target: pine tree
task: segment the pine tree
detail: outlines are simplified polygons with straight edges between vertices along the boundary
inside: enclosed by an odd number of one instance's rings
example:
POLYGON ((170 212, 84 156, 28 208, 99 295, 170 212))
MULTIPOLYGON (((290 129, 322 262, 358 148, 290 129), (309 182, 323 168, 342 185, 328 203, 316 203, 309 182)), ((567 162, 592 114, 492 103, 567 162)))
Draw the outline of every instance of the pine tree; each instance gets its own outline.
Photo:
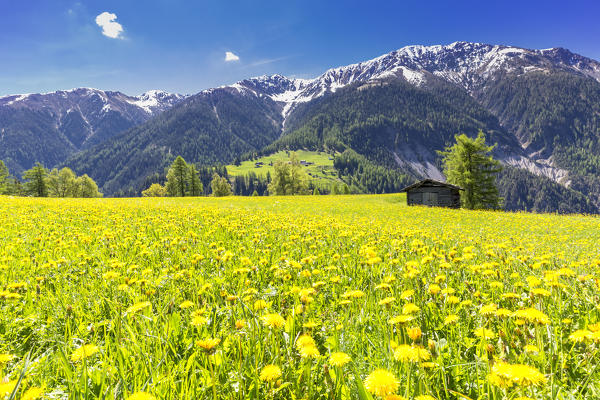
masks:
POLYGON ((189 173, 189 169, 187 164, 184 159, 179 155, 172 164, 168 171, 167 176, 167 185, 166 183, 167 190, 170 196, 177 197, 182 197, 186 196, 189 181, 188 177, 189 173))
POLYGON ((464 134, 454 136, 457 143, 438 153, 443 157, 444 173, 449 183, 457 185, 464 189, 461 199, 462 207, 470 209, 500 209, 501 201, 495 180, 497 175, 502 169, 500 163, 489 154, 495 146, 486 146, 485 135, 481 130, 476 138, 472 139, 464 134))
POLYGON ((189 180, 188 185, 189 191, 189 195, 195 197, 203 195, 203 185, 198 175, 198 172, 193 164, 189 164, 189 180))
POLYGON ((23 173, 23 178, 26 182, 25 183, 25 191, 28 195, 36 197, 48 197, 48 190, 46 180, 48 173, 47 169, 43 167, 42 163, 37 162, 34 167, 28 170, 23 173))

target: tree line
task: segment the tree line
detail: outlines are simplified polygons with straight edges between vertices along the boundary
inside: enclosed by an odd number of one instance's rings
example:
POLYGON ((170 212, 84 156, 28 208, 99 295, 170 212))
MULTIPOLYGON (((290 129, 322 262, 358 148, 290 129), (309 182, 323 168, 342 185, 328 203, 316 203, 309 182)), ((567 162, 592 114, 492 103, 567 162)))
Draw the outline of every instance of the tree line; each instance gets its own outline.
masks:
POLYGON ((209 194, 205 192, 207 172, 213 172, 208 185, 210 188, 210 194, 216 197, 221 197, 230 195, 233 193, 231 185, 226 175, 226 169, 219 171, 219 168, 201 168, 200 172, 193 163, 188 164, 183 157, 178 156, 171 165, 168 170, 166 176, 166 180, 163 185, 159 182, 152 183, 147 189, 142 191, 142 196, 147 197, 163 197, 167 196, 174 197, 195 197, 209 194))
POLYGON ((165 179, 161 181, 160 177, 154 177, 157 181, 152 183, 141 193, 145 197, 180 197, 210 195, 216 197, 220 197, 232 195, 249 196, 317 194, 329 191, 333 194, 348 194, 352 191, 347 184, 332 184, 330 189, 323 188, 319 189, 310 182, 296 154, 292 152, 289 161, 277 160, 273 166, 274 171, 272 175, 268 171, 265 178, 252 172, 231 178, 228 174, 226 167, 197 167, 193 164, 188 164, 181 155, 176 158, 167 171, 165 179), (210 181, 206 181, 207 176, 210 176, 210 181))
POLYGON ((70 168, 55 169, 49 170, 40 163, 36 163, 33 167, 22 174, 22 180, 10 175, 8 169, 2 160, 0 160, 0 194, 20 196, 43 197, 59 197, 63 198, 67 197, 88 198, 102 197, 102 193, 99 192, 96 182, 86 174, 78 177, 70 168))

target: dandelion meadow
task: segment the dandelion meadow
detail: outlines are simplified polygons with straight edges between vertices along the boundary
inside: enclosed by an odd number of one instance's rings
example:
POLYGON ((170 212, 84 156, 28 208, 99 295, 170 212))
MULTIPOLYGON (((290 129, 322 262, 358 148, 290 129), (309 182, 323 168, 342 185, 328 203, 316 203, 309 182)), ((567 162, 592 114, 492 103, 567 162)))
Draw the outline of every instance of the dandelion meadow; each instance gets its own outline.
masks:
POLYGON ((600 315, 599 311, 600 219, 594 217, 545 215, 407 207, 401 195, 169 199, 37 199, 0 197, 0 399, 417 399, 591 399, 600 397, 600 315))

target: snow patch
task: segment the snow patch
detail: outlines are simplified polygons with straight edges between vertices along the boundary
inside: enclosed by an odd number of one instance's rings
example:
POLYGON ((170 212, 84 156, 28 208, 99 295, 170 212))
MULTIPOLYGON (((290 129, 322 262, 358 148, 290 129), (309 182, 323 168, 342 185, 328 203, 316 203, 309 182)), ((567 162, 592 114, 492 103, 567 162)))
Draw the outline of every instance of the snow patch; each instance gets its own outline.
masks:
POLYGON ((140 108, 146 112, 146 113, 151 114, 157 109, 161 109, 166 105, 173 105, 176 101, 180 100, 185 97, 180 95, 172 94, 159 90, 151 90, 144 93, 139 96, 128 99, 127 102, 140 108))
MULTIPOLYGON (((20 95, 14 99, 6 103, 6 105, 11 105, 17 102, 24 100, 30 96, 32 94, 22 94, 24 95, 20 95)), ((11 96, 6 96, 9 97, 13 97, 11 96)))

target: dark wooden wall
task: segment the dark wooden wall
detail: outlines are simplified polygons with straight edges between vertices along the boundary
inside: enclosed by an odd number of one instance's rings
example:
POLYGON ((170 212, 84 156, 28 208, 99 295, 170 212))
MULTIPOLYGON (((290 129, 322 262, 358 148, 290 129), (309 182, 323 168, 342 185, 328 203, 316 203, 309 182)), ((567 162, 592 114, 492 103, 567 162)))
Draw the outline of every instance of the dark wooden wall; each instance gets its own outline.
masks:
POLYGON ((460 206, 460 195, 459 190, 447 187, 434 186, 430 187, 426 186, 422 186, 407 191, 407 205, 427 205, 444 207, 459 208, 460 206))

